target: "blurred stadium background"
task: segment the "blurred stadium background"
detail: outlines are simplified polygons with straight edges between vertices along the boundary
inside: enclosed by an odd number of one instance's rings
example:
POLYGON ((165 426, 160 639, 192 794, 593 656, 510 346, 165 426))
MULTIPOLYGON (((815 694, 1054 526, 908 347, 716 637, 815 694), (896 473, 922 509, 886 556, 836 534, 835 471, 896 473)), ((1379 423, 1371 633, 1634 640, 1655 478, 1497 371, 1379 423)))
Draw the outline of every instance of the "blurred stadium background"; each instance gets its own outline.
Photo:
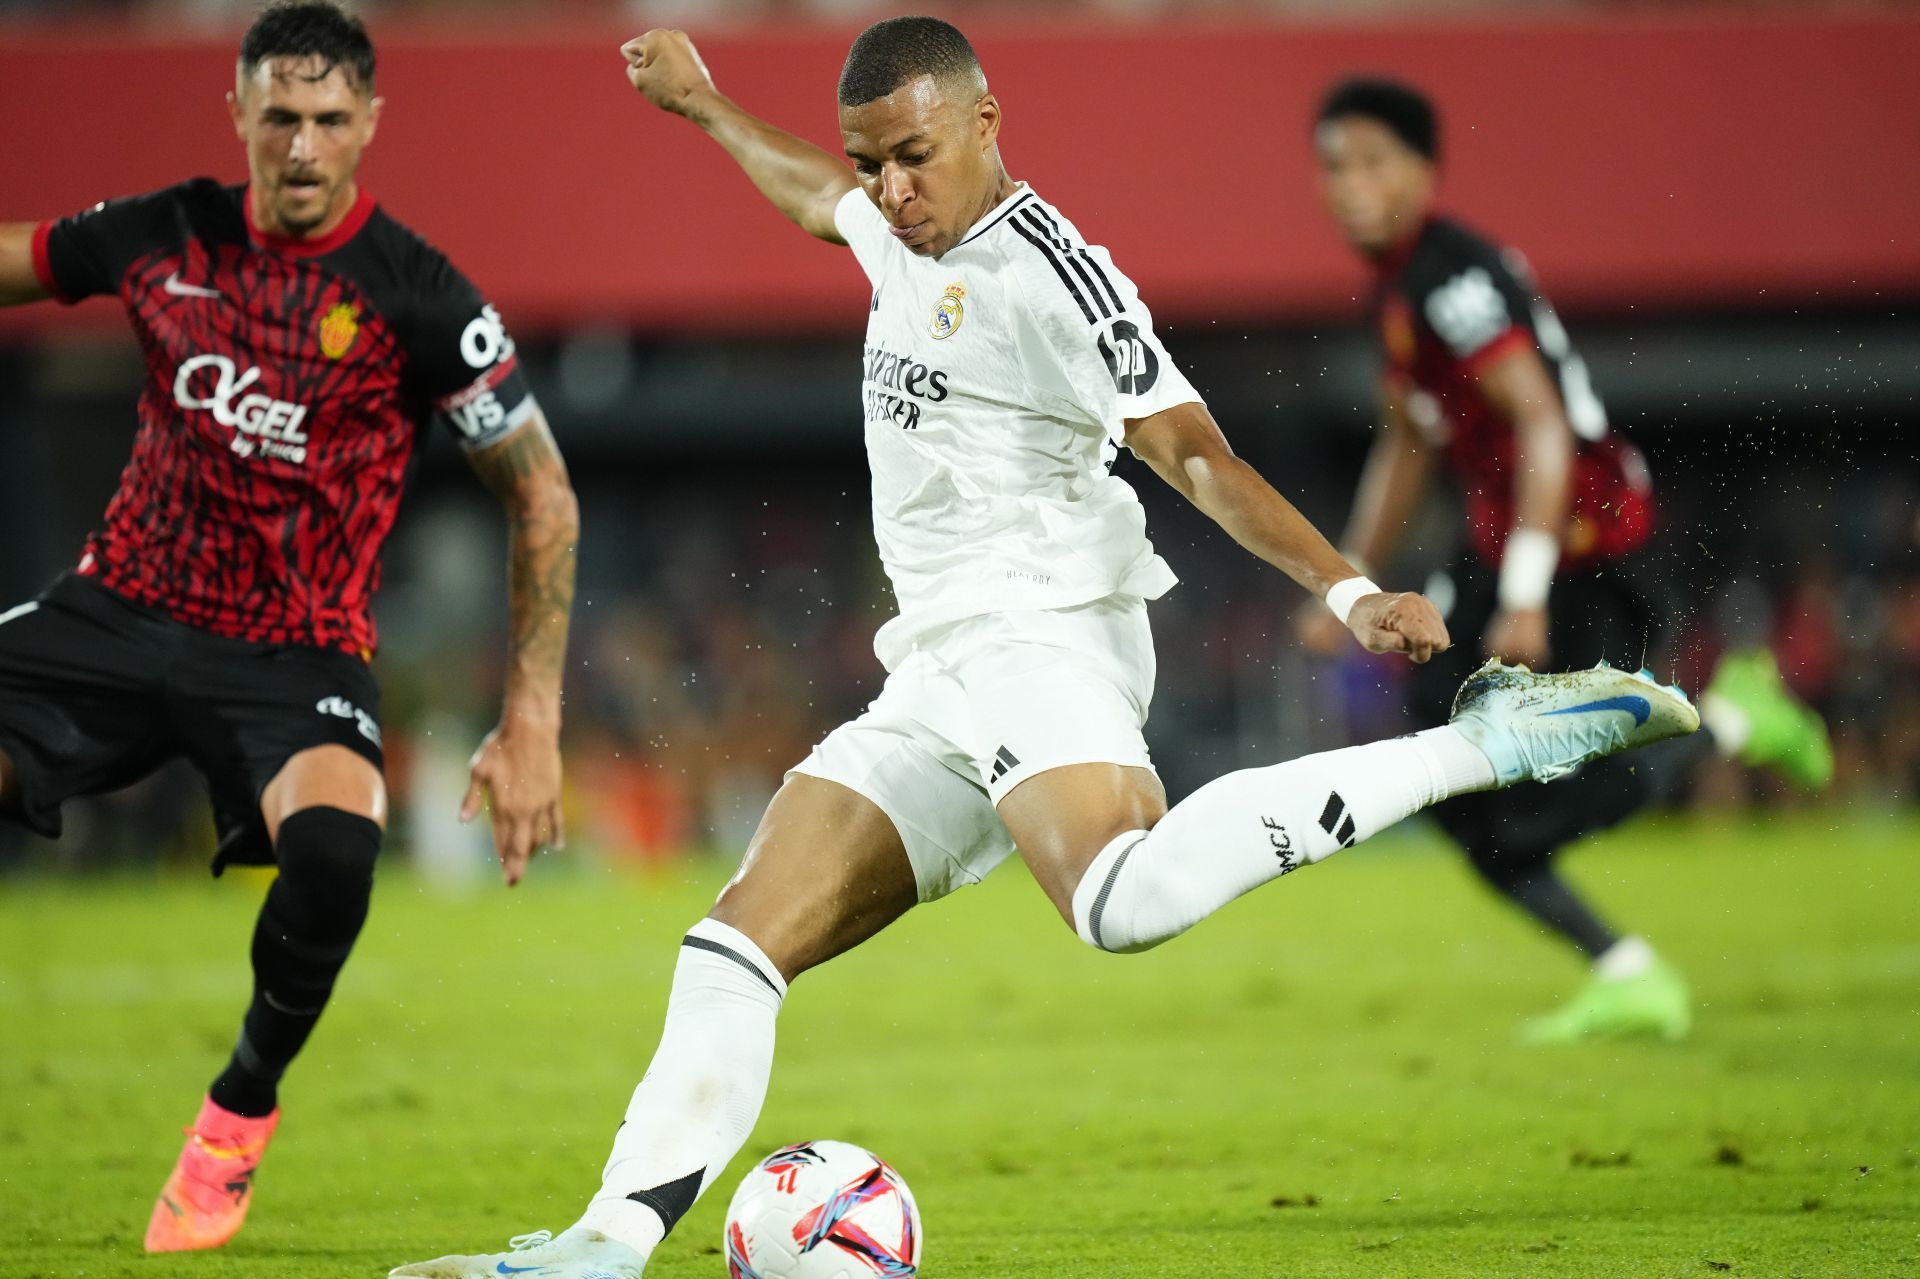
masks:
MULTIPOLYGON (((1341 72, 1387 71, 1429 88, 1445 113, 1445 205, 1526 251, 1586 357, 1612 416, 1652 457, 1683 624, 1654 663, 1694 689, 1727 645, 1771 643, 1793 688, 1832 717, 1841 767, 1835 794, 1809 802, 1725 766, 1673 781, 1672 803, 1718 810, 1814 803, 1879 810, 1912 804, 1920 781, 1920 84, 1920 4, 1505 3, 1491 0, 987 0, 921 4, 969 31, 1007 108, 1006 159, 1126 265, 1234 443, 1326 528, 1341 523, 1374 419, 1373 356, 1358 315, 1366 277, 1321 220, 1307 143, 1311 103, 1341 72)), ((865 286, 850 261, 790 229, 692 128, 643 108, 619 75, 618 40, 655 24, 692 28, 725 90, 754 110, 834 147, 832 84, 851 32, 898 7, 853 0, 405 0, 366 6, 388 111, 361 178, 388 207, 446 249, 507 316, 573 468, 586 519, 566 723, 573 855, 651 862, 702 850, 735 856, 785 768, 878 688, 869 639, 890 608, 868 529, 856 375, 865 286)), ((0 178, 0 217, 36 219, 197 174, 245 175, 221 102, 251 0, 0 0, 0 74, 12 126, 0 178)), ((1150 737, 1175 796, 1218 772, 1401 727, 1394 664, 1308 659, 1291 641, 1298 596, 1135 468, 1157 542, 1185 583, 1155 610, 1162 671, 1150 737)), ((449 881, 489 875, 485 834, 452 824, 468 753, 494 718, 504 633, 502 524, 448 441, 430 448, 389 554, 378 620, 397 847, 449 881)), ((99 300, 69 311, 46 304, 0 316, 0 602, 23 600, 72 561, 127 455, 141 362, 117 305, 99 300)), ((178 769, 124 794, 73 807, 59 846, 0 827, 0 874, 200 861, 212 841, 197 780, 178 769)), ((1439 517, 1390 580, 1417 587, 1451 550, 1439 517)))

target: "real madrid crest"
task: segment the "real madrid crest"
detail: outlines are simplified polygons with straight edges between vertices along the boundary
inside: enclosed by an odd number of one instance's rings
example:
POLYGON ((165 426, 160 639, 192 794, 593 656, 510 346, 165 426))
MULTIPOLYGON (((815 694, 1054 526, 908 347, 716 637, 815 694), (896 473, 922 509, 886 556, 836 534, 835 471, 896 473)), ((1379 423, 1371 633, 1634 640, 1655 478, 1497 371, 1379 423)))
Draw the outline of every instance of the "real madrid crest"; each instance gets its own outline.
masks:
POLYGON ((330 309, 320 323, 319 336, 322 353, 330 359, 340 359, 352 345, 357 336, 359 307, 341 302, 330 309))
POLYGON ((967 294, 964 285, 957 281, 946 287, 944 294, 934 308, 930 319, 929 332, 935 340, 948 338, 956 332, 964 317, 963 300, 967 294))

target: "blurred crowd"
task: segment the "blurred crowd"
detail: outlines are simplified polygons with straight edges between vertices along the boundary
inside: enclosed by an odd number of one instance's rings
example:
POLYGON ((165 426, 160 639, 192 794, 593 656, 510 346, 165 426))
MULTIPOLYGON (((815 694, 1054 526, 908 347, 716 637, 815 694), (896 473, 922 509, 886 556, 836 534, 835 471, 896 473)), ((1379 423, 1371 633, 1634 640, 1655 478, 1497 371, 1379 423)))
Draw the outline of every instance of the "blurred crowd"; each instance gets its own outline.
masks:
MULTIPOLYGON (((856 713, 878 689, 881 672, 869 649, 872 631, 891 609, 864 527, 864 494, 856 490, 824 503, 800 493, 754 505, 684 492, 642 580, 582 606, 568 711, 576 831, 590 845, 645 859, 700 846, 736 854, 783 775, 827 729, 856 713)), ((1730 761, 1714 760, 1671 789, 1681 803, 1719 808, 1820 802, 1888 805, 1920 796, 1920 488, 1912 476, 1877 474, 1842 480, 1819 504, 1770 501, 1795 486, 1765 474, 1728 509, 1707 493, 1673 493, 1669 509, 1682 532, 1657 551, 1673 565, 1676 625, 1650 659, 1663 676, 1699 691, 1722 652, 1756 644, 1771 648, 1789 685, 1832 723, 1840 776, 1831 796, 1803 797, 1730 761)), ((1356 652, 1339 663, 1310 657, 1293 640, 1300 592, 1150 489, 1156 539, 1186 580, 1154 609, 1160 668, 1149 742, 1174 797, 1223 771, 1410 729, 1400 698, 1404 662, 1356 652)), ((487 721, 492 673, 475 671, 465 737, 447 744, 458 757, 487 721)), ((391 687, 422 678, 444 683, 443 653, 418 670, 394 660, 382 672, 391 687)))
MULTIPOLYGON (((575 854, 639 863, 703 852, 736 857, 784 773, 829 728, 859 712, 882 678, 869 641, 892 607, 867 532, 864 490, 839 466, 748 475, 708 473, 583 478, 582 494, 595 544, 583 563, 566 708, 569 844, 575 854)), ((1725 492, 1669 487, 1668 514, 1679 534, 1661 543, 1675 588, 1676 625, 1650 659, 1658 672, 1698 692, 1723 651, 1760 643, 1771 648, 1789 685, 1832 723, 1840 774, 1831 794, 1809 797, 1717 757, 1669 786, 1676 803, 1714 809, 1812 804, 1892 806, 1920 797, 1920 477, 1871 467, 1815 490, 1816 475, 1792 460, 1750 469, 1725 492)), ((1222 771, 1411 729, 1399 696, 1406 669, 1400 658, 1314 659, 1293 641, 1299 591, 1144 483, 1157 541, 1185 580, 1153 609, 1160 668, 1149 739, 1171 795, 1177 798, 1222 771)), ((503 626, 495 600, 465 606, 464 574, 486 593, 502 561, 490 548, 490 514, 455 483, 426 495, 390 564, 393 580, 381 607, 387 755, 396 816, 394 838, 431 877, 467 882, 489 874, 485 831, 455 822, 468 755, 497 712, 503 626)), ((175 830, 173 858, 194 863, 211 847, 197 788, 181 773, 108 800, 69 806, 80 836, 37 856, 88 863, 150 860, 153 830, 175 830)), ((1395 570, 1394 586, 1416 586, 1445 559, 1436 542, 1395 570)))
MULTIPOLYGON (((858 713, 881 685, 870 639, 893 608, 872 542, 864 465, 837 354, 829 343, 813 354, 838 394, 797 396, 780 434, 746 441, 703 435, 695 413, 676 445, 643 452, 622 421, 688 414, 641 400, 652 380, 628 389, 600 429, 566 379, 567 360, 529 355, 545 401, 563 422, 586 521, 565 708, 570 848, 588 855, 642 863, 701 850, 736 857, 783 775, 828 729, 858 713)), ((1920 469, 1898 404, 1881 414, 1850 384, 1839 399, 1798 410, 1654 398, 1620 416, 1648 454, 1660 495, 1664 537, 1648 554, 1672 589, 1675 624, 1646 657, 1661 675, 1699 692, 1722 652, 1759 644, 1771 648, 1789 685, 1832 723, 1840 776, 1830 795, 1805 797, 1721 759, 1669 784, 1674 803, 1721 809, 1818 803, 1887 807, 1920 799, 1920 469)), ((1173 798, 1223 772, 1408 730, 1400 658, 1313 658, 1294 639, 1302 593, 1241 550, 1126 455, 1119 468, 1143 495, 1154 540, 1183 583, 1152 609, 1160 667, 1148 742, 1173 798)), ((503 531, 498 513, 451 449, 433 451, 388 552, 378 614, 394 847, 408 850, 426 873, 463 882, 490 873, 486 831, 456 822, 469 755, 497 715, 505 632, 503 531)), ((70 387, 51 354, 0 362, 0 385, 38 390, 0 403, 0 535, 16 548, 1 605, 26 596, 68 560, 123 463, 134 362, 115 380, 97 351, 70 387)), ((1243 378, 1247 346, 1192 341, 1192 367, 1238 447, 1325 529, 1340 528, 1370 432, 1350 390, 1263 413, 1266 378, 1243 378)), ((0 867, 202 862, 213 845, 201 784, 178 767, 117 796, 68 804, 68 838, 55 846, 0 825, 0 867)), ((1458 524, 1440 504, 1417 529, 1408 555, 1376 576, 1391 589, 1418 589, 1448 565, 1458 524)))

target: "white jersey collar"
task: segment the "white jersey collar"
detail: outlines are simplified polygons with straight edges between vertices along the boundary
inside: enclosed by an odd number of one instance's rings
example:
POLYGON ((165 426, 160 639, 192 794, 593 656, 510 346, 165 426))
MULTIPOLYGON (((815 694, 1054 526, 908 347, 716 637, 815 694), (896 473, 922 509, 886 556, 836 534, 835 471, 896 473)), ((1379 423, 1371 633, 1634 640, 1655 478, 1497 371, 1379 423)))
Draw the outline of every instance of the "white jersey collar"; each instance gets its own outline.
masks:
POLYGON ((1025 182, 1018 182, 1014 192, 979 219, 955 247, 960 247, 979 237, 1003 220, 1016 208, 1035 195, 1025 182))

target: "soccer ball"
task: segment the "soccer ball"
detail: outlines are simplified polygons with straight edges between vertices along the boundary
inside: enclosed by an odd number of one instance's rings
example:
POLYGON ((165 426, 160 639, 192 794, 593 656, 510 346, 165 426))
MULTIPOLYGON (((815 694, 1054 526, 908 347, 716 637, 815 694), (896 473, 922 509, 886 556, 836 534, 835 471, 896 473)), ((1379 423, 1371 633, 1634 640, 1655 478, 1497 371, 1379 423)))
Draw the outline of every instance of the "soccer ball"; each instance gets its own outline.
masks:
POLYGON ((764 1159, 746 1175, 729 1204, 723 1244, 731 1279, 907 1279, 916 1275, 922 1243, 919 1211, 907 1184, 894 1169, 866 1149, 839 1141, 817 1141, 785 1147, 764 1159))

